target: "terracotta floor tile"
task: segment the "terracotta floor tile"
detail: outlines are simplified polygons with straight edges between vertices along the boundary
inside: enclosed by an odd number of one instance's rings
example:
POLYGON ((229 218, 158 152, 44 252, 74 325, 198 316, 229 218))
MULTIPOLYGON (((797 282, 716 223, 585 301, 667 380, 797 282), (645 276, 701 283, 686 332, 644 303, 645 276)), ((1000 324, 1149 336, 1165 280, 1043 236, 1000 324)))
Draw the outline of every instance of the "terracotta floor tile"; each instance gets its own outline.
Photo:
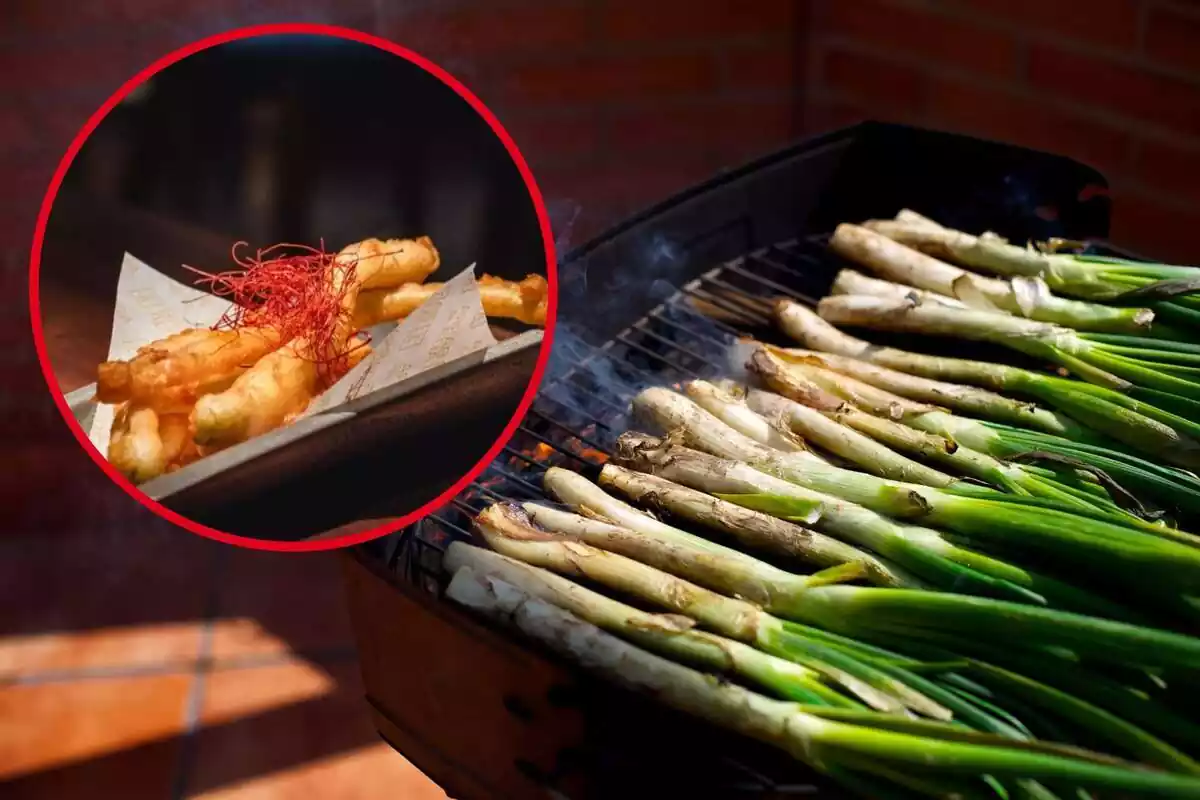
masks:
POLYGON ((316 797, 332 800, 372 800, 376 798, 444 799, 443 792, 399 755, 381 743, 371 723, 356 663, 343 663, 328 667, 296 662, 278 666, 218 670, 207 677, 196 751, 186 795, 193 800, 268 800, 305 800, 316 797))
POLYGON ((112 519, 98 521, 96 530, 64 529, 0 537, 0 677, 43 671, 105 667, 150 666, 194 661, 198 654, 202 623, 213 579, 212 557, 218 545, 161 521, 126 497, 112 519))
POLYGON ((200 653, 201 631, 199 623, 187 622, 70 632, 7 636, 0 639, 0 678, 19 676, 51 671, 92 669, 100 667, 155 666, 166 665, 189 669, 200 653))
POLYGON ((335 553, 294 554, 239 550, 231 553, 220 587, 213 641, 213 657, 219 660, 244 656, 307 651, 330 648, 352 648, 353 644, 338 557, 335 553))
POLYGON ((0 792, 7 800, 32 798, 112 797, 163 800, 169 799, 178 763, 181 731, 193 678, 189 675, 171 675, 8 686, 0 689, 0 781, 6 781, 0 792))
POLYGON ((406 760, 385 744, 379 743, 340 755, 306 763, 283 772, 249 780, 240 784, 191 796, 197 800, 309 800, 316 797, 325 800, 447 800, 447 795, 406 760))

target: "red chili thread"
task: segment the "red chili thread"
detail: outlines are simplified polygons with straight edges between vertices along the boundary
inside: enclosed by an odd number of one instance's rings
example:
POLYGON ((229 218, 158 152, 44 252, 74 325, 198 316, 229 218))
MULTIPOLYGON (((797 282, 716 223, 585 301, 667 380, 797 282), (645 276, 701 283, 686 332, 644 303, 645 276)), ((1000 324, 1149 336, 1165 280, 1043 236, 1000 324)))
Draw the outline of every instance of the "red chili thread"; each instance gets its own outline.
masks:
POLYGON ((325 252, 323 239, 319 248, 283 242, 260 250, 252 257, 239 257, 238 248, 250 246, 245 242, 236 242, 231 249, 232 260, 241 268, 214 274, 184 265, 187 269, 201 276, 195 283, 207 286, 213 294, 231 300, 230 309, 212 326, 214 330, 234 330, 250 327, 270 329, 278 335, 281 343, 304 337, 309 343, 308 352, 297 354, 317 363, 323 377, 343 373, 351 347, 363 345, 335 341, 338 328, 348 314, 342 303, 354 283, 355 262, 337 263, 337 254, 325 252), (333 292, 331 280, 335 269, 345 271, 340 287, 333 292), (300 251, 288 254, 272 255, 282 250, 300 251))

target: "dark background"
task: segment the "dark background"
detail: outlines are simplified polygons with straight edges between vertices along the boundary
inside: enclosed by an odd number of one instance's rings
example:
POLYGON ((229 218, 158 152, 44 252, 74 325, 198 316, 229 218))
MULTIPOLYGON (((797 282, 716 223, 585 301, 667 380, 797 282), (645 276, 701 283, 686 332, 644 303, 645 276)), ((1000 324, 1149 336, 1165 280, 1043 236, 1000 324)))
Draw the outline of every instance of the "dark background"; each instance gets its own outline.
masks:
POLYGON ((319 765, 375 742, 358 697, 335 560, 329 556, 278 556, 237 551, 179 532, 130 501, 82 453, 51 405, 33 355, 25 299, 29 243, 39 202, 59 158, 79 127, 123 80, 172 49, 232 26, 287 21, 337 23, 382 35, 432 58, 462 80, 496 112, 528 159, 548 202, 557 237, 574 244, 664 195, 811 133, 869 118, 902 121, 1001 139, 1069 155, 1100 168, 1114 188, 1113 239, 1130 249, 1160 258, 1200 262, 1200 7, 1192 0, 406 0, 9 0, 0 3, 0 243, 0 419, 5 425, 0 568, 0 713, 15 719, 25 758, 8 770, 7 797, 105 797, 188 798, 250 780, 324 775, 328 780, 293 790, 310 797, 418 797, 386 772, 394 756, 335 775, 319 765), (260 640, 285 643, 289 658, 328 666, 339 687, 330 699, 301 699, 299 667, 246 662, 280 650, 260 640), (206 722, 188 709, 234 708, 233 686, 252 695, 241 718, 206 722), (86 749, 67 734, 90 719, 103 734, 86 749), (292 698, 289 705, 263 711, 264 696, 292 698), (243 622, 270 635, 233 637, 243 622))

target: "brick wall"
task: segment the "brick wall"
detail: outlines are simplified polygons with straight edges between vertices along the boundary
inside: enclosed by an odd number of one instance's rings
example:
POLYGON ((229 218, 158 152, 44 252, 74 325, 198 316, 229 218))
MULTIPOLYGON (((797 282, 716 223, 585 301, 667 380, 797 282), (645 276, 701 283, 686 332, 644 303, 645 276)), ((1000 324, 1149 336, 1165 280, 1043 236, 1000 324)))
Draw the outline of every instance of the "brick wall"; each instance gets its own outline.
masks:
POLYGON ((8 178, 0 204, 0 236, 12 242, 26 238, 37 196, 73 131, 120 81, 155 57, 187 41, 235 25, 294 19, 344 24, 382 34, 434 58, 462 77, 502 118, 530 159, 549 200, 578 203, 587 233, 670 191, 806 133, 868 117, 907 121, 1014 141, 1075 156, 1102 169, 1116 185, 1116 237, 1162 257, 1195 258, 1189 234, 1200 177, 1200 4, 1187 0, 763 0, 748 4, 734 0, 398 0, 222 0, 213 3, 182 0, 11 0, 0 24, 0 162, 8 178))
POLYGON ((1114 200, 1113 239, 1156 258, 1200 261, 1195 233, 1200 217, 1200 2, 1161 0, 917 0, 823 0, 814 5, 807 80, 810 126, 832 125, 874 116, 997 138, 1069 155, 1099 168, 1112 183, 1114 200))
MULTIPOLYGON (((999 138, 1071 155, 1101 168, 1115 185, 1115 239, 1154 256, 1200 261, 1194 238, 1200 215, 1200 3, 1156 0, 754 0, 299 0, 7 0, 0 9, 0 170, 7 180, 0 196, 0 287, 7 302, 0 314, 0 418, 21 423, 11 442, 26 444, 11 464, 59 483, 100 476, 76 457, 68 473, 48 452, 72 445, 44 395, 33 362, 23 301, 28 242, 37 205, 57 160, 79 126, 122 80, 172 48, 232 26, 291 20, 341 24, 380 34, 434 58, 465 81, 497 112, 529 159, 559 227, 579 207, 573 242, 670 192, 810 132, 871 117, 907 121, 999 138)), ((86 513, 63 503, 57 513, 86 513)))

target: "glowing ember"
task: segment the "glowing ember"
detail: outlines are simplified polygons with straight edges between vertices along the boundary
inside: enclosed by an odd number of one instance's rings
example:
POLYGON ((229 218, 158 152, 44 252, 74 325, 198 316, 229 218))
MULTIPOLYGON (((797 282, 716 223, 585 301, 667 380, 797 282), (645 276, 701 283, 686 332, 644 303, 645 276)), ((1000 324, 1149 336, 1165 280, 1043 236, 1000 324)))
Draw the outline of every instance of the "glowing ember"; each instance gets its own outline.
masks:
POLYGON ((604 452, 588 447, 572 448, 577 455, 586 459, 594 461, 598 463, 607 463, 609 456, 604 452))

